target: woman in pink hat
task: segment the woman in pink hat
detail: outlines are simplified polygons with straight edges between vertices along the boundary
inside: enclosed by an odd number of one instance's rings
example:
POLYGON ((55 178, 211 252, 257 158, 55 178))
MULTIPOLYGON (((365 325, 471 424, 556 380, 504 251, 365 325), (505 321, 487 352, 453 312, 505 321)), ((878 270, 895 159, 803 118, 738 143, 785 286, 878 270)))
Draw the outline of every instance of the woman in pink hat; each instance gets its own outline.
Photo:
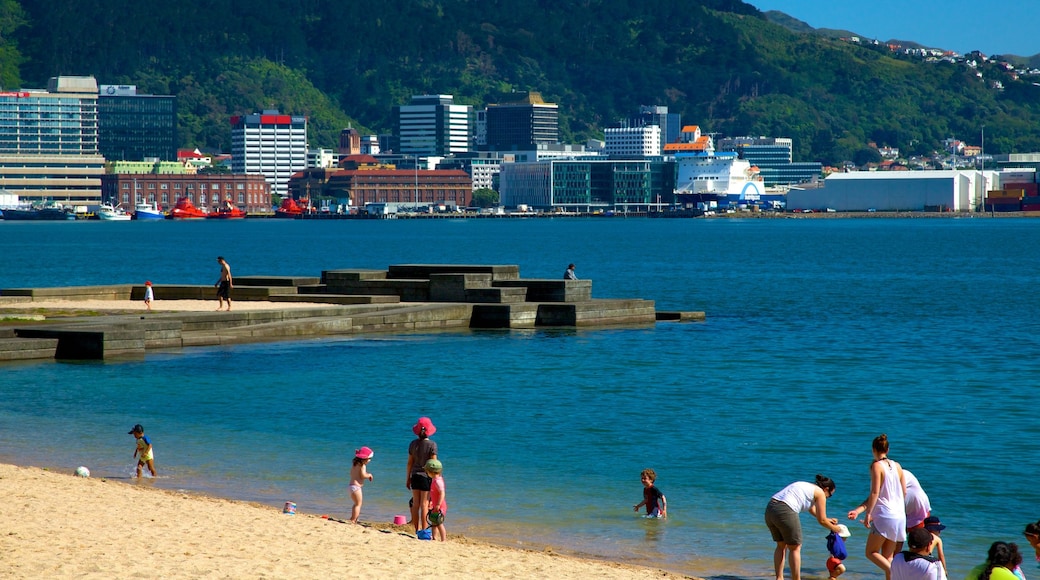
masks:
POLYGON ((416 532, 426 527, 431 479, 423 470, 428 460, 437 458, 437 444, 428 438, 437 431, 429 417, 420 417, 412 429, 417 438, 410 443, 407 467, 406 487, 412 491, 411 512, 411 522, 416 532))

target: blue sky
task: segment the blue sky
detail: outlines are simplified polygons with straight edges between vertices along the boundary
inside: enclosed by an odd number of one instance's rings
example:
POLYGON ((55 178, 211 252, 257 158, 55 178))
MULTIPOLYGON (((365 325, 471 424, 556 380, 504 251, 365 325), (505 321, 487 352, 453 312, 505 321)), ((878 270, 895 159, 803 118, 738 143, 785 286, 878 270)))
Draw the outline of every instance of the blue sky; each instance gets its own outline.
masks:
POLYGON ((871 2, 860 0, 744 0, 762 11, 779 10, 807 23, 815 28, 827 28, 851 30, 867 38, 911 40, 929 47, 949 49, 962 53, 978 50, 988 55, 1007 54, 1029 56, 1040 53, 1040 0, 1008 0, 998 3, 975 0, 943 0, 936 2, 897 0, 875 0, 871 2))

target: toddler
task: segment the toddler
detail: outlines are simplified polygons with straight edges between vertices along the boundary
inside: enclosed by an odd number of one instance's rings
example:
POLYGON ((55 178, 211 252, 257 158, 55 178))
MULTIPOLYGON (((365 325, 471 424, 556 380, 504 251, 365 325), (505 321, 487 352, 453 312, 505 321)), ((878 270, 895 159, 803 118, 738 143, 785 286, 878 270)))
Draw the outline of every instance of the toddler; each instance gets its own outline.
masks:
POLYGON ((830 556, 826 562, 830 580, 834 580, 845 572, 846 568, 842 562, 847 556, 847 551, 843 540, 851 535, 847 525, 839 524, 840 532, 838 533, 832 532, 827 535, 827 546, 830 556))
POLYGON ((440 541, 446 541, 446 529, 444 523, 447 510, 445 483, 442 474, 442 463, 436 459, 431 459, 426 462, 424 469, 431 479, 429 512, 427 516, 432 532, 432 539, 440 541))
POLYGON ((351 498, 353 502, 351 517, 350 521, 357 524, 363 500, 362 488, 366 479, 372 481, 374 476, 367 472, 367 465, 374 455, 374 453, 369 447, 363 447, 356 450, 351 471, 351 479, 349 487, 351 498))
POLYGON ((135 450, 133 455, 137 460, 136 475, 139 479, 142 475, 142 467, 147 466, 153 478, 156 477, 156 471, 154 467, 154 455, 152 445, 149 438, 144 435, 143 425, 137 424, 127 433, 133 435, 136 440, 135 450))

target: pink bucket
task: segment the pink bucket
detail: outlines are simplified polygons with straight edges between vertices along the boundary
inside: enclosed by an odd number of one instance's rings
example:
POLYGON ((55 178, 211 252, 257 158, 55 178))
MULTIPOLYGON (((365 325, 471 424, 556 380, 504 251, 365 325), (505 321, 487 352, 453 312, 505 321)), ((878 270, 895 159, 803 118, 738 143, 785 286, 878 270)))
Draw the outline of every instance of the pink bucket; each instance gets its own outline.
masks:
POLYGON ((395 515, 393 520, 393 524, 396 525, 405 525, 407 522, 406 517, 403 515, 395 515))

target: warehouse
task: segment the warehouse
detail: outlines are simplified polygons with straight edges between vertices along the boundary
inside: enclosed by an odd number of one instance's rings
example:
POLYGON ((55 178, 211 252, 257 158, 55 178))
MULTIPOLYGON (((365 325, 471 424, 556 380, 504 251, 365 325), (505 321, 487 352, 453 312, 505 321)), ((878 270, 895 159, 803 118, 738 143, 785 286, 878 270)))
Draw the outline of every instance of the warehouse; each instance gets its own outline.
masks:
POLYGON ((848 211, 974 211, 995 182, 997 172, 969 170, 944 170, 938 171, 880 172, 855 172, 830 174, 825 180, 824 187, 815 189, 800 189, 794 186, 788 194, 787 207, 791 209, 802 209, 848 211))

